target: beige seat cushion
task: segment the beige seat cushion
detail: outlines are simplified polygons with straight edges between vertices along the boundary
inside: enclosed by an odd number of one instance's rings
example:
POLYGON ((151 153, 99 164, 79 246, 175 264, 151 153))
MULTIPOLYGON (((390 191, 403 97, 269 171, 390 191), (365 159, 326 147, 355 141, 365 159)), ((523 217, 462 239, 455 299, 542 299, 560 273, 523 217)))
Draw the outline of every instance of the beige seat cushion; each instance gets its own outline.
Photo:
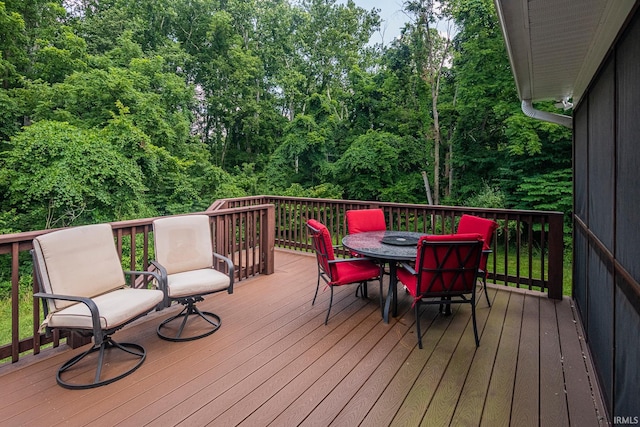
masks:
POLYGON ((193 295, 201 295, 227 289, 231 283, 228 275, 220 272, 211 268, 207 268, 168 275, 168 293, 171 298, 176 298, 193 295))
MULTIPOLYGON (((99 309, 101 329, 109 329, 120 326, 133 318, 150 311, 163 300, 163 292, 158 290, 122 288, 91 299, 99 309)), ((78 303, 51 314, 43 325, 55 328, 85 329, 89 330, 93 328, 91 313, 88 307, 82 303, 78 303)))

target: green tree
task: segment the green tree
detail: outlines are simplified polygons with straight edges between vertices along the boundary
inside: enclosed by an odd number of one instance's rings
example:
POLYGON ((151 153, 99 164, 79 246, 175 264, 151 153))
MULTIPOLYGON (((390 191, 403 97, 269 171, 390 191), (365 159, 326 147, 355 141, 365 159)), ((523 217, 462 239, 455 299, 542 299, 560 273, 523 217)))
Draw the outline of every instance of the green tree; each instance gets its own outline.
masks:
POLYGON ((25 66, 27 62, 26 47, 27 40, 24 20, 20 14, 14 11, 8 10, 4 2, 0 2, 0 79, 3 89, 7 89, 15 85, 19 75, 19 69, 25 66))
MULTIPOLYGON (((436 21, 443 21, 449 17, 438 11, 434 2, 430 0, 411 0, 404 3, 404 8, 414 19, 406 34, 410 39, 417 72, 429 89, 431 105, 431 122, 429 128, 429 137, 433 142, 433 201, 436 205, 440 204, 441 185, 440 183, 443 173, 441 165, 442 135, 440 120, 440 103, 441 88, 447 66, 451 59, 451 39, 450 32, 443 36, 433 27, 436 21)), ((447 150, 449 160, 451 157, 451 150, 447 150)), ((443 8, 446 2, 441 2, 439 6, 443 8)), ((447 161, 447 168, 452 167, 447 161)))
POLYGON ((0 161, 0 186, 3 197, 3 211, 14 208, 16 212, 16 223, 11 227, 22 230, 40 229, 127 219, 148 216, 150 212, 145 203, 145 189, 141 172, 135 163, 109 144, 103 143, 97 131, 83 130, 69 124, 59 122, 41 121, 30 126, 10 141, 11 148, 0 161))
POLYGON ((357 138, 337 162, 335 166, 335 180, 345 188, 346 198, 361 200, 380 200, 381 193, 384 189, 392 186, 398 176, 398 150, 394 147, 397 143, 392 142, 397 136, 383 132, 371 131, 357 138))

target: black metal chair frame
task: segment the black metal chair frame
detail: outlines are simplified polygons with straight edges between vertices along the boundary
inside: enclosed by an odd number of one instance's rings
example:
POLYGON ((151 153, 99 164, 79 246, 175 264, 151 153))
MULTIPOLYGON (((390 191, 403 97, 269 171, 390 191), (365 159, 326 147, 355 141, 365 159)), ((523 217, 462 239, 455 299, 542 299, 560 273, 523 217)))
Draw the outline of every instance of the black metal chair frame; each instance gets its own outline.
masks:
MULTIPOLYGON (((486 270, 478 269, 478 275, 481 279, 483 284, 483 290, 488 306, 491 307, 491 302, 490 302, 487 290, 487 274, 486 270)), ((482 256, 488 256, 493 253, 493 250, 489 249, 487 249, 482 251, 482 256)))
MULTIPOLYGON (((40 278, 42 273, 39 268, 34 251, 31 250, 37 285, 39 291, 33 296, 42 299, 44 316, 47 317, 49 313, 48 299, 74 301, 85 304, 90 310, 92 317, 92 329, 66 329, 86 337, 93 336, 93 346, 86 351, 73 357, 62 365, 58 370, 56 376, 57 383, 61 386, 68 389, 89 389, 109 384, 125 377, 139 368, 146 358, 146 350, 140 345, 132 343, 118 343, 112 339, 111 335, 128 324, 148 314, 143 313, 114 328, 105 329, 101 327, 99 311, 95 303, 91 298, 47 293, 43 289, 40 278), (126 352, 139 358, 138 362, 131 368, 111 378, 101 379, 105 356, 110 350, 126 352), (71 383, 63 378, 63 374, 86 357, 95 352, 99 354, 93 383, 81 384, 71 383)), ((161 278, 157 273, 148 271, 123 271, 127 275, 149 275, 161 283, 161 278)), ((46 327, 47 334, 51 334, 54 328, 46 327)))
POLYGON ((420 323, 420 305, 432 305, 439 304, 441 313, 450 314, 450 304, 470 304, 472 311, 472 320, 476 347, 480 346, 476 318, 476 285, 478 268, 482 251, 483 241, 459 241, 445 242, 441 241, 431 242, 423 240, 418 265, 422 272, 433 274, 430 283, 422 283, 422 273, 415 271, 413 267, 405 263, 401 265, 417 277, 417 295, 421 295, 421 298, 416 298, 414 304, 416 326, 419 348, 422 349, 422 339, 420 323), (459 268, 443 267, 450 257, 457 257, 459 268), (433 257, 436 261, 436 268, 423 267, 428 256, 433 257), (438 248, 448 245, 448 249, 442 259, 438 255, 438 248), (463 281, 462 289, 452 289, 459 279, 463 281), (445 289, 438 291, 430 291, 436 284, 445 289), (452 274, 451 280, 444 280, 444 274, 452 274), (471 271, 475 274, 465 274, 471 271), (466 247, 466 254, 462 253, 466 247), (443 306, 447 308, 443 312, 443 306))
POLYGON ((157 328, 157 333, 159 337, 167 341, 180 342, 196 340, 210 335, 217 331, 221 325, 221 318, 216 314, 211 312, 198 310, 196 303, 204 301, 203 295, 208 295, 224 291, 229 293, 233 293, 234 273, 234 266, 232 261, 228 258, 213 252, 213 257, 224 261, 227 265, 229 273, 230 282, 229 287, 211 292, 182 297, 172 298, 168 296, 168 277, 166 269, 160 264, 154 260, 150 263, 160 272, 160 276, 164 287, 167 291, 165 294, 165 307, 171 306, 171 301, 175 301, 184 306, 181 312, 161 322, 157 328), (211 325, 210 329, 198 335, 183 337, 182 335, 189 320, 190 316, 198 316, 211 325), (175 336, 170 336, 164 333, 163 328, 165 328, 175 321, 181 319, 182 320, 175 336))

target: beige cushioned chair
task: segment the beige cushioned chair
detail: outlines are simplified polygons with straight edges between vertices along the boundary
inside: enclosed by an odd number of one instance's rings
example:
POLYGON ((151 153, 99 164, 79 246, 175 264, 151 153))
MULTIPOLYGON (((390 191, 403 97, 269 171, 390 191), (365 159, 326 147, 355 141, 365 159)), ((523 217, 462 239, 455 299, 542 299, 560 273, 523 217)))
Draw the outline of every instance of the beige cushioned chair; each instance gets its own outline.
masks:
POLYGON ((156 260, 151 262, 159 270, 165 291, 165 307, 169 307, 174 300, 185 306, 180 313, 163 321, 158 327, 157 332, 161 338, 172 341, 184 341, 202 338, 215 332, 220 327, 220 317, 214 313, 201 311, 195 306, 197 302, 203 301, 203 295, 224 291, 233 293, 234 266, 231 260, 213 251, 212 237, 208 215, 187 215, 153 220, 155 254, 156 260), (190 328, 185 327, 190 323, 190 328))
POLYGON ((95 387, 111 383, 131 373, 142 364, 147 354, 142 346, 129 343, 116 343, 111 337, 112 333, 154 309, 162 307, 163 291, 154 289, 134 289, 127 286, 124 273, 151 275, 160 284, 159 274, 150 272, 123 272, 115 245, 111 226, 107 224, 98 224, 55 231, 35 238, 32 253, 39 291, 35 296, 43 299, 43 305, 46 318, 41 326, 49 330, 58 329, 75 331, 85 336, 93 336, 93 346, 85 352, 74 357, 59 368, 56 381, 65 388, 82 389, 95 387), (107 365, 114 365, 114 358, 119 350, 126 353, 126 360, 133 356, 134 366, 122 372, 110 375, 111 368, 105 369, 107 378, 103 378, 103 368, 107 365), (94 363, 88 355, 98 352, 95 374, 91 381, 78 373, 86 370, 86 366, 94 363), (103 363, 106 357, 111 363, 103 363), (84 363, 77 365, 84 359, 84 363))

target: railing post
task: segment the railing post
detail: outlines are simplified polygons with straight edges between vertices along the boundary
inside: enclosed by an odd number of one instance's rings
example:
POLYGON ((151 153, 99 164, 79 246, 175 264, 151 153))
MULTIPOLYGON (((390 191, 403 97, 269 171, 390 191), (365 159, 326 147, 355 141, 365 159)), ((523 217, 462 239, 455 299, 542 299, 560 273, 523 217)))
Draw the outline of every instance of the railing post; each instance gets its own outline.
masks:
POLYGON ((262 239, 260 247, 262 252, 265 265, 264 270, 264 274, 273 274, 275 270, 275 254, 274 250, 275 246, 275 205, 269 205, 266 212, 262 229, 260 231, 262 239))
POLYGON ((563 230, 563 214, 549 215, 548 252, 548 298, 561 300, 563 293, 563 265, 564 253, 563 230))

